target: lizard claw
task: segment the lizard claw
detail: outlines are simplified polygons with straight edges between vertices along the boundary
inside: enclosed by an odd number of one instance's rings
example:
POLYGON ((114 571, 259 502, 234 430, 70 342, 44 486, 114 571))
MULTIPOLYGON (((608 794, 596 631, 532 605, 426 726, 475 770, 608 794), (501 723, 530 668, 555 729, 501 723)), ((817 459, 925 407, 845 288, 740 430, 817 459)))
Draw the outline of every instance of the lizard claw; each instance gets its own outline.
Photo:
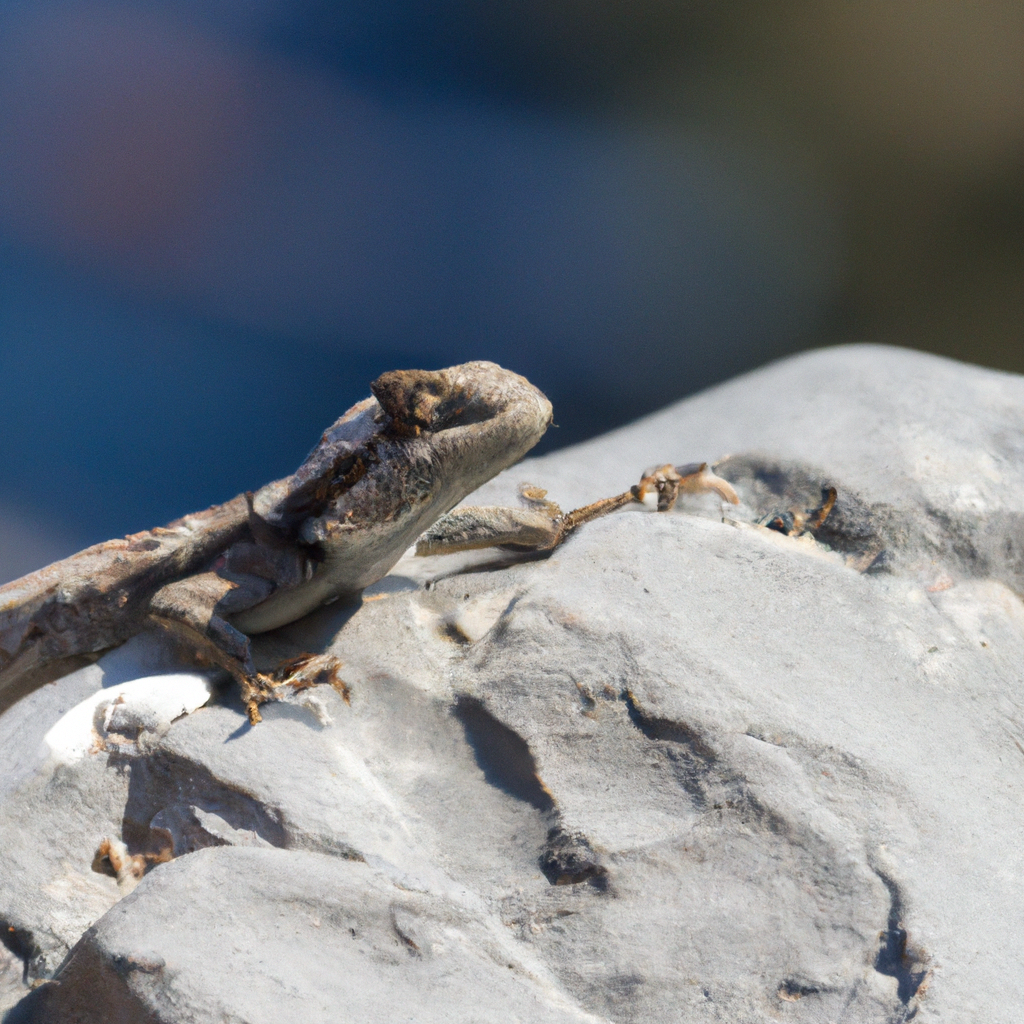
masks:
POLYGON ((657 493, 657 511, 667 511, 673 508, 680 493, 692 493, 713 492, 732 504, 739 504, 739 498, 731 484, 713 472, 706 463, 696 463, 680 466, 667 464, 648 471, 632 490, 635 499, 642 502, 648 494, 657 493))
POLYGON ((350 699, 350 689, 340 676, 341 661, 332 655, 326 654, 317 655, 303 654, 282 663, 272 673, 258 673, 242 682, 242 695, 251 725, 257 725, 262 719, 258 706, 264 703, 285 699, 285 687, 293 694, 318 685, 331 685, 347 704, 350 699))

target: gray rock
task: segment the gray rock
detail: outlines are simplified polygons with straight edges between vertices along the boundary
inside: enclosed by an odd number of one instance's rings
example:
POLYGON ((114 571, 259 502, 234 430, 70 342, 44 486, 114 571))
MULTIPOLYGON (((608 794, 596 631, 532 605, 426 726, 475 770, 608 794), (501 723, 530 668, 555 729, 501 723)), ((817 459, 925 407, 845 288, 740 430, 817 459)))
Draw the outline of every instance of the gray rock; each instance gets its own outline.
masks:
POLYGON ((632 509, 588 525, 548 559, 455 574, 448 559, 407 560, 357 608, 326 608, 260 643, 267 661, 327 644, 345 660, 350 703, 328 690, 303 704, 273 705, 255 729, 228 688, 209 705, 106 751, 63 762, 35 751, 54 720, 101 682, 151 673, 164 655, 144 641, 33 696, 0 718, 17 769, 0 802, 0 912, 15 960, 0 961, 0 997, 11 1003, 25 992, 18 968, 41 985, 12 1009, 8 1020, 161 1021, 593 1020, 598 1021, 1016 1021, 1024 1001, 1024 969, 1017 954, 1024 925, 1024 701, 1019 694, 1023 653, 1024 379, 894 349, 859 346, 803 355, 719 387, 589 444, 527 463, 490 484, 472 500, 510 500, 526 478, 568 507, 626 488, 647 464, 733 454, 718 465, 744 498, 738 510, 699 496, 668 516, 632 509), (817 504, 824 484, 838 488, 837 506, 815 543, 751 525, 767 512, 817 504), (133 889, 91 869, 101 838, 122 839, 131 853, 164 856, 133 889))
POLYGON ((362 862, 292 850, 249 850, 226 847, 203 850, 153 873, 145 885, 115 906, 75 949, 61 972, 62 983, 40 993, 39 1010, 58 1020, 109 1022, 112 1003, 126 1020, 242 1020, 272 1024, 285 1020, 341 1020, 374 1024, 380 1020, 590 1022, 597 1018, 576 1008, 533 951, 517 942, 476 899, 449 898, 395 884, 362 862), (160 936, 175 935, 173 950, 160 936))

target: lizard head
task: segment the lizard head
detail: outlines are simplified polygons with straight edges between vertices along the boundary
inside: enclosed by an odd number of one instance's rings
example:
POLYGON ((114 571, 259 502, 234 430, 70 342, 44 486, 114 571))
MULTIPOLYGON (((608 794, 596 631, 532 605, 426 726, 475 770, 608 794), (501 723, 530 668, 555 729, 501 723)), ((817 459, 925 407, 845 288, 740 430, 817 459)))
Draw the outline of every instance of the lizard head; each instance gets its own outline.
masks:
POLYGON ((489 362, 472 362, 436 371, 395 371, 384 374, 370 385, 374 396, 355 405, 328 429, 295 475, 268 485, 254 496, 250 517, 255 537, 283 544, 295 543, 313 549, 314 557, 351 567, 349 589, 356 590, 384 574, 416 537, 473 490, 524 456, 540 439, 551 420, 551 404, 527 379, 489 362))
POLYGON ((256 544, 304 552, 313 573, 300 585, 280 588, 260 604, 235 616, 231 622, 246 632, 261 632, 292 621, 324 602, 359 591, 386 574, 422 532, 476 488, 517 461, 537 443, 551 422, 551 405, 545 396, 524 378, 489 362, 473 362, 437 371, 396 371, 382 375, 371 386, 374 396, 351 407, 327 432, 293 476, 268 484, 249 499, 250 528, 256 544))
POLYGON ((489 362, 477 361, 437 371, 395 371, 384 373, 370 387, 379 405, 384 429, 395 438, 429 438, 432 462, 443 481, 472 490, 518 460, 536 444, 551 422, 552 410, 546 397, 523 377, 489 362))

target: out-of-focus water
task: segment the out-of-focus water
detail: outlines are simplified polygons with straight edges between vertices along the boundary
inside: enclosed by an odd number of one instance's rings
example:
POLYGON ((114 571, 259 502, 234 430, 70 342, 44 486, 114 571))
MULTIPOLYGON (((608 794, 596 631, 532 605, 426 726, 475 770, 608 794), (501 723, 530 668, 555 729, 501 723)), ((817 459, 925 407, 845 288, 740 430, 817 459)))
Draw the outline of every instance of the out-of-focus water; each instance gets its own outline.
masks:
POLYGON ((908 343, 1007 368, 1024 368, 1024 236, 1019 177, 1024 138, 1024 15, 1009 0, 978 7, 923 3, 884 5, 662 3, 658 0, 517 0, 513 3, 285 0, 11 0, 0 13, 0 579, 86 543, 151 526, 292 471, 319 434, 382 370, 490 358, 526 374, 553 398, 557 425, 542 446, 571 444, 787 351, 841 339, 908 343))

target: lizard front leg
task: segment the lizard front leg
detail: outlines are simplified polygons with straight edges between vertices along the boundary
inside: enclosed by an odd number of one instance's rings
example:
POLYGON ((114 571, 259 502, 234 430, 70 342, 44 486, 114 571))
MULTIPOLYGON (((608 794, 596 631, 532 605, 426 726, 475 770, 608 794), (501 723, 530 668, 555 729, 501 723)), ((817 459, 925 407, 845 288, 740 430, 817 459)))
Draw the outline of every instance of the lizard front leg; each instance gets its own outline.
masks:
POLYGON ((167 630, 197 653, 200 659, 228 671, 238 683, 250 722, 256 725, 261 719, 259 704, 280 699, 282 687, 298 690, 322 683, 330 683, 347 698, 347 688, 336 675, 341 663, 329 655, 305 655, 285 663, 269 674, 257 672, 253 663, 249 637, 226 621, 231 614, 259 603, 275 589, 273 584, 257 576, 237 574, 229 578, 217 572, 205 572, 165 585, 151 598, 149 616, 152 622, 167 630))
POLYGON ((201 660, 228 671, 239 682, 250 719, 258 715, 259 678, 253 664, 249 638, 226 621, 224 606, 251 605, 266 597, 273 588, 271 584, 256 577, 240 580, 229 580, 214 572, 204 572, 168 584, 156 592, 150 602, 149 619, 192 649, 201 660))
POLYGON ((673 508, 680 493, 714 492, 734 505, 740 501, 731 485, 713 473, 705 462, 677 467, 668 464, 649 471, 628 491, 567 512, 548 499, 543 489, 527 486, 522 487, 520 493, 527 507, 517 508, 495 506, 458 508, 439 519, 417 542, 416 555, 425 556, 493 547, 540 552, 553 550, 582 525, 634 503, 643 503, 649 494, 656 494, 658 511, 667 511, 673 508))

